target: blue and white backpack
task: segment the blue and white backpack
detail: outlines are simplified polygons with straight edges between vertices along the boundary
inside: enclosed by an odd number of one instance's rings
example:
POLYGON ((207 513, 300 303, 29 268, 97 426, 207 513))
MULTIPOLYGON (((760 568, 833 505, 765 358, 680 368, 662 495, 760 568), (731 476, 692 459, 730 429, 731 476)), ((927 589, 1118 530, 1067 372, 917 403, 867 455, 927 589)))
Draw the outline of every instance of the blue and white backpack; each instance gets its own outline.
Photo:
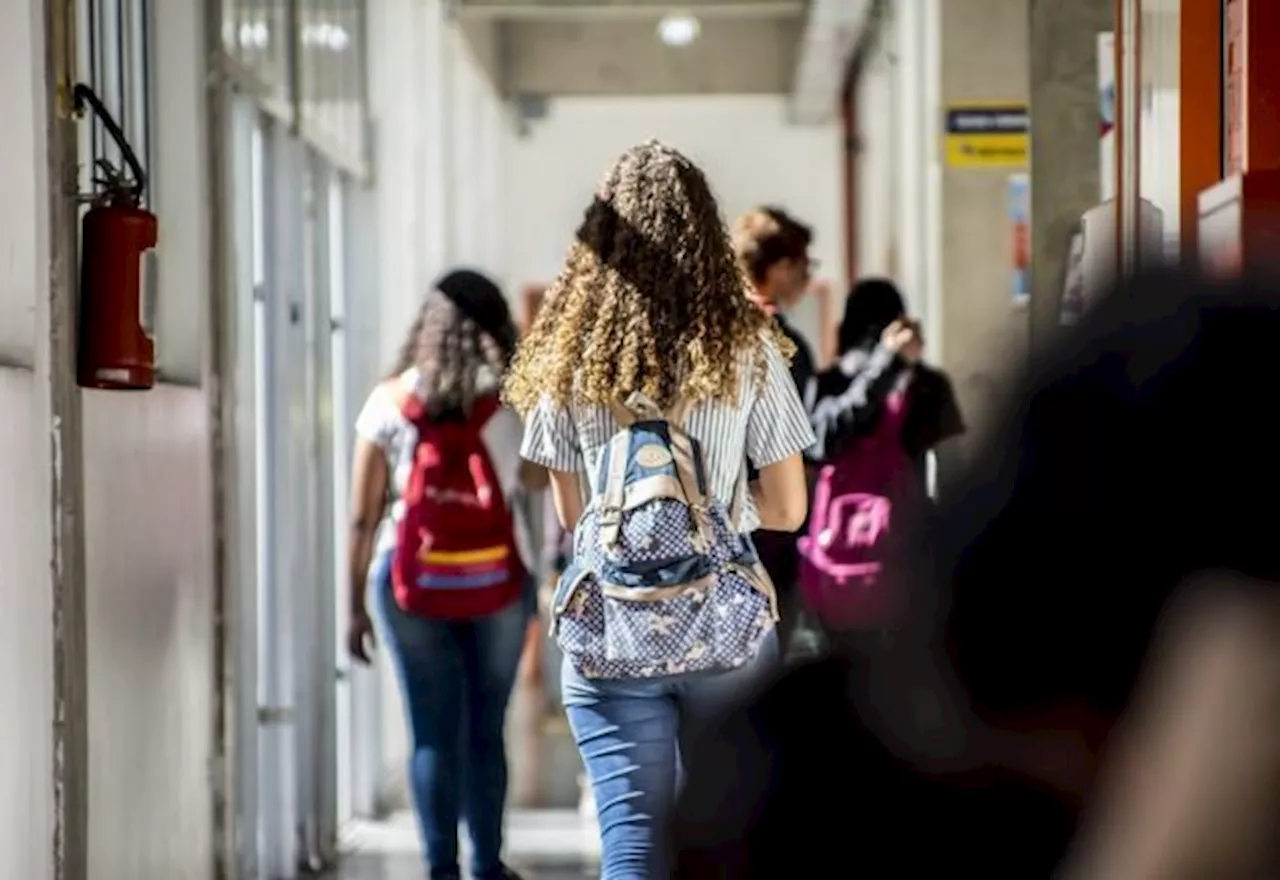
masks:
POLYGON ((732 670, 750 661, 778 619, 776 594, 748 536, 739 534, 736 527, 745 493, 745 478, 739 477, 731 512, 710 494, 701 445, 681 428, 680 405, 667 415, 644 396, 636 394, 613 412, 621 427, 603 451, 592 485, 592 497, 575 529, 573 558, 559 581, 553 600, 551 631, 561 649, 584 677, 596 679, 645 679, 692 672, 732 670))

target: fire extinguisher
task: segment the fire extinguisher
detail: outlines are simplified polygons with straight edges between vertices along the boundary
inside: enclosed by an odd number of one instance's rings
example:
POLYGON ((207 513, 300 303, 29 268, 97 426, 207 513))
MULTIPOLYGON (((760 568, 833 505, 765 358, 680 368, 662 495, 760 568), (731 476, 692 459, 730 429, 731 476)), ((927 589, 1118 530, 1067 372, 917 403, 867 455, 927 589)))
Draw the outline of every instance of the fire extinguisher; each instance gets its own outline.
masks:
POLYGON ((147 181, 145 172, 119 126, 90 87, 79 83, 74 90, 76 112, 82 114, 87 106, 93 110, 120 151, 127 169, 117 169, 105 160, 97 161, 94 193, 89 198, 91 205, 82 218, 78 335, 77 383, 83 388, 115 390, 149 390, 155 383, 155 342, 141 321, 143 255, 158 244, 158 222, 156 216, 141 207, 147 181))

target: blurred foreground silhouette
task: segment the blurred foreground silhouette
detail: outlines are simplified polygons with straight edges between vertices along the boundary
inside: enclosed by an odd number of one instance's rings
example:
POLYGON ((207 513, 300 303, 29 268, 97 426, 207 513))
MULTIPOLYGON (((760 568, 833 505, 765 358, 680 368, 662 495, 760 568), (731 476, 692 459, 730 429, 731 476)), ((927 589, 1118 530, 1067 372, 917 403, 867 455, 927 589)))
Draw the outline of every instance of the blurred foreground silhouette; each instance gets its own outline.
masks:
POLYGON ((832 656, 792 669, 693 750, 675 835, 682 878, 814 876, 906 877, 974 869, 989 877, 1154 878, 1265 876, 1275 865, 1272 830, 1280 813, 1280 619, 1273 587, 1279 574, 1276 362, 1280 352, 1280 289, 1261 280, 1227 284, 1168 274, 1139 279, 1117 291, 1029 372, 983 460, 945 491, 938 528, 915 549, 911 622, 882 650, 832 656))

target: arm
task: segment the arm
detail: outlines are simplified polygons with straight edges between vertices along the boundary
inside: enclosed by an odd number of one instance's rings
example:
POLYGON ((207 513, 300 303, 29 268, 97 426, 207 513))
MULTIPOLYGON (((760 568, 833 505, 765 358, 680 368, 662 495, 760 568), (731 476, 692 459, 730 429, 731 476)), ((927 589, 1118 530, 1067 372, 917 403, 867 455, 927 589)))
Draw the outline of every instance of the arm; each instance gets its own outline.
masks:
POLYGON ((912 455, 921 455, 945 441, 964 433, 966 427, 951 383, 943 372, 920 364, 913 375, 907 420, 903 430, 903 443, 912 455))
POLYGON ((882 345, 877 347, 857 368, 844 391, 835 395, 820 396, 817 382, 810 384, 809 418, 817 440, 810 454, 814 460, 819 461, 838 455, 853 437, 866 431, 879 415, 890 392, 908 364, 896 353, 882 345))
POLYGON ((365 590, 377 532, 384 511, 388 482, 388 469, 383 452, 376 444, 366 438, 359 438, 356 443, 353 458, 348 569, 350 610, 352 627, 349 637, 349 649, 354 659, 369 663, 365 640, 372 632, 365 604, 365 590))
POLYGON ((520 465, 519 478, 521 487, 530 492, 539 492, 545 490, 550 485, 550 471, 546 468, 526 460, 522 460, 520 465))
POLYGON ((552 493, 558 520, 565 530, 573 532, 582 513, 582 505, 578 472, 557 471, 549 471, 552 493))
POLYGON ((813 443, 813 434, 789 370, 775 346, 768 344, 765 350, 766 368, 764 381, 749 413, 746 434, 746 454, 749 473, 753 468, 756 476, 749 486, 763 528, 778 531, 796 531, 803 523, 807 513, 807 481, 802 453, 813 443))
POLYGON ((583 467, 583 460, 575 423, 570 412, 547 397, 528 413, 520 453, 527 465, 542 470, 549 481, 558 518, 565 529, 573 530, 582 512, 579 477, 583 467))
POLYGON ((943 397, 941 403, 938 424, 938 433, 934 445, 964 434, 967 428, 951 383, 945 376, 941 376, 943 397))
POLYGON ((776 531, 793 532, 803 526, 807 513, 807 482, 803 459, 800 454, 794 454, 778 462, 760 469, 757 480, 751 484, 751 490, 762 528, 776 531))

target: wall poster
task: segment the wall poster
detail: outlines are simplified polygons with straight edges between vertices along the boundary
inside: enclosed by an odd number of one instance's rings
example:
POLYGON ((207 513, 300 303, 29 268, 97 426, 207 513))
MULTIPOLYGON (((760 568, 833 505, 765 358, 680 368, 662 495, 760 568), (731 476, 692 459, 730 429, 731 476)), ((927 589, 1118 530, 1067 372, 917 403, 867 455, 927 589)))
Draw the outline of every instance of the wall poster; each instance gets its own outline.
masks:
POLYGON ((1116 171, 1115 140, 1117 87, 1116 77, 1114 33, 1102 31, 1097 38, 1098 100, 1099 120, 1099 157, 1100 203, 1115 198, 1116 171))
POLYGON ((1030 176, 1025 173, 1010 174, 1008 196, 1011 233, 1012 283, 1011 296, 1014 305, 1024 305, 1030 300, 1030 176))

